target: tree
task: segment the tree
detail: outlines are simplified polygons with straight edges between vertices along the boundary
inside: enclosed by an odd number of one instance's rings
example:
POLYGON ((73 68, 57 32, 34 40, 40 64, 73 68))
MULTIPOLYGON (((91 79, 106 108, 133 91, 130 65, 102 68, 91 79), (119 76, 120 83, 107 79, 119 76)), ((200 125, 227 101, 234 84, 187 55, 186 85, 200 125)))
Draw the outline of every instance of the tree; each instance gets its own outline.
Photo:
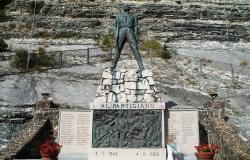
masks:
POLYGON ((33 0, 29 2, 29 10, 32 14, 33 13, 35 9, 35 12, 37 15, 44 6, 45 4, 46 3, 42 0, 33 0))
POLYGON ((2 9, 4 9, 6 5, 10 4, 13 0, 0 0, 0 9, 4 10, 2 9))
POLYGON ((8 47, 8 46, 2 38, 0 38, 0 52, 6 51, 8 47))
POLYGON ((10 4, 13 0, 0 0, 0 17, 3 16, 5 16, 5 12, 4 9, 6 5, 10 4))

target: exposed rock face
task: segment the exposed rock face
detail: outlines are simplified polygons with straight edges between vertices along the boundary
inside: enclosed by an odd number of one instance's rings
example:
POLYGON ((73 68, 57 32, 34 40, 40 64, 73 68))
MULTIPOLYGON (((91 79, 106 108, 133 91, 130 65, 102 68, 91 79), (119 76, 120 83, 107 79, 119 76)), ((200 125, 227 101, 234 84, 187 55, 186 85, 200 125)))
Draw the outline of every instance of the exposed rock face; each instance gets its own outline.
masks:
POLYGON ((0 91, 1 106, 9 107, 18 106, 29 104, 35 104, 37 100, 41 100, 41 94, 49 92, 55 99, 54 100, 55 103, 63 103, 71 105, 71 106, 88 107, 88 105, 94 97, 96 92, 96 79, 100 78, 95 74, 101 70, 102 70, 102 67, 95 67, 85 66, 89 69, 86 70, 81 67, 75 72, 69 68, 64 70, 64 73, 56 69, 54 73, 40 74, 36 76, 26 75, 14 75, 9 77, 4 81, 0 83, 1 93, 0 91), (57 79, 53 79, 58 76, 62 78, 57 79), (58 92, 52 92, 55 90, 61 90, 58 92), (76 78, 79 80, 72 80, 76 78), (64 91, 67 90, 67 93, 64 91), (69 82, 73 81, 73 83, 69 82), (90 88, 87 90, 85 89, 90 88))
MULTIPOLYGON (((250 41, 249 32, 250 24, 248 23, 250 19, 250 3, 245 1, 231 1, 233 2, 220 1, 218 4, 217 1, 208 1, 207 3, 203 3, 179 1, 180 3, 169 1, 160 1, 155 3, 149 2, 131 3, 134 12, 138 13, 143 34, 163 41, 184 40, 201 40, 238 41, 243 40, 250 41)), ((47 1, 40 14, 36 15, 35 21, 34 36, 37 37, 45 37, 60 38, 64 37, 87 38, 98 38, 103 32, 107 32, 109 28, 112 28, 113 23, 113 19, 121 9, 122 2, 107 2, 67 1, 63 1, 51 2, 47 1)), ((10 31, 9 27, 4 24, 0 26, 1 30, 0 35, 7 37, 31 37, 31 33, 30 31, 32 20, 32 16, 26 14, 27 8, 27 4, 22 0, 15 1, 10 8, 10 14, 14 16, 14 21, 9 23, 15 23, 16 25, 15 31, 10 31), (17 7, 21 12, 16 12, 17 7)))

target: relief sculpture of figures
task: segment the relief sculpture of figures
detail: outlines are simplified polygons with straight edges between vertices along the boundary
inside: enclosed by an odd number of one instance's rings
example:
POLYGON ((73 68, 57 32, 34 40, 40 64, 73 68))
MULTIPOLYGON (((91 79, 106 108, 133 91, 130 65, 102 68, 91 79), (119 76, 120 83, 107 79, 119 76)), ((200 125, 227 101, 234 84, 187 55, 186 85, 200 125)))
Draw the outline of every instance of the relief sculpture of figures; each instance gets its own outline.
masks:
POLYGON ((115 26, 115 43, 116 43, 114 59, 113 57, 112 61, 111 70, 113 71, 116 67, 116 66, 121 54, 121 52, 126 42, 128 41, 131 48, 134 54, 136 60, 138 64, 140 71, 144 70, 143 64, 142 62, 140 53, 138 47, 138 21, 136 15, 131 14, 130 11, 131 9, 129 5, 127 4, 126 3, 123 7, 124 12, 120 14, 116 17, 115 26))

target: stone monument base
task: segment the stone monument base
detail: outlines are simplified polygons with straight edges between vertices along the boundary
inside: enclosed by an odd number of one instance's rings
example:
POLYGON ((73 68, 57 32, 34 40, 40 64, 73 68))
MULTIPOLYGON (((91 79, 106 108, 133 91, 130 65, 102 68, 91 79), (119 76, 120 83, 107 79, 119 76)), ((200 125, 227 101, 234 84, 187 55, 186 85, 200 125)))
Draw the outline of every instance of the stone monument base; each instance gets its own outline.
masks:
POLYGON ((100 86, 98 88, 96 98, 89 108, 93 110, 92 143, 89 156, 90 160, 127 160, 128 158, 131 160, 162 160, 166 159, 165 136, 164 116, 165 104, 161 102, 161 99, 153 81, 153 73, 149 70, 137 71, 139 70, 119 69, 112 72, 107 68, 103 73, 100 86))

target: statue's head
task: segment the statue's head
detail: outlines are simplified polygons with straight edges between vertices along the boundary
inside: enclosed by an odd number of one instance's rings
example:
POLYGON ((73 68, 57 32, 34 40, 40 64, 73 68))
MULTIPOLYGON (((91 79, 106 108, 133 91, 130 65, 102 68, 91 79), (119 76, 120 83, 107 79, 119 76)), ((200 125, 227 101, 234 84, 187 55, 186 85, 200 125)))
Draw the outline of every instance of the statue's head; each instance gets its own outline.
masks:
POLYGON ((123 10, 126 11, 130 11, 131 9, 130 5, 128 4, 124 4, 123 6, 123 10))

